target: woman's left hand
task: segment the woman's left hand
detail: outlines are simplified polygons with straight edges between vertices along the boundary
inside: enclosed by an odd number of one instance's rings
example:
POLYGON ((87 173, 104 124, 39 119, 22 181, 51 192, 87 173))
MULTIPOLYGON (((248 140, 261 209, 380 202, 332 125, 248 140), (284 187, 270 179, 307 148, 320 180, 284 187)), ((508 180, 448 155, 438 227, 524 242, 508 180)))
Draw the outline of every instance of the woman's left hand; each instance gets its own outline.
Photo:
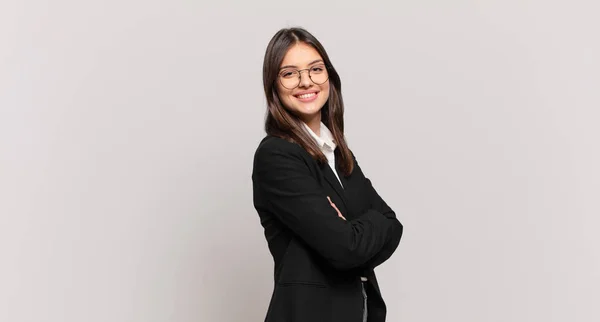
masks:
POLYGON ((346 219, 341 213, 334 203, 331 200, 329 196, 327 198, 329 201, 331 206, 337 211, 338 217, 342 218, 343 220, 347 220, 346 219))

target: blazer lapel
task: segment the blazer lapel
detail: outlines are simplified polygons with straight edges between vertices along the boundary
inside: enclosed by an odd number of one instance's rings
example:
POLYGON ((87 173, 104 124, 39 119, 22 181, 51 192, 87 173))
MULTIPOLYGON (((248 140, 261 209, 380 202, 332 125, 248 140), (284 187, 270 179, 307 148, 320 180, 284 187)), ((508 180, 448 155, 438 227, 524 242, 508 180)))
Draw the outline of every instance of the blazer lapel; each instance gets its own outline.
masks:
MULTIPOLYGON (((348 208, 344 191, 338 179, 331 168, 328 164, 322 164, 321 169, 327 182, 332 186, 344 204, 345 208, 348 209, 348 208)), ((340 175, 340 179, 344 178, 340 175)))
MULTIPOLYGON (((349 182, 348 184, 347 178, 343 173, 343 172, 340 168, 338 163, 336 161, 336 171, 343 186, 345 192, 345 189, 346 187, 347 189, 349 182)), ((336 158, 339 158, 339 154, 336 154, 336 158)), ((344 196, 345 196, 345 194, 344 192, 344 196)))

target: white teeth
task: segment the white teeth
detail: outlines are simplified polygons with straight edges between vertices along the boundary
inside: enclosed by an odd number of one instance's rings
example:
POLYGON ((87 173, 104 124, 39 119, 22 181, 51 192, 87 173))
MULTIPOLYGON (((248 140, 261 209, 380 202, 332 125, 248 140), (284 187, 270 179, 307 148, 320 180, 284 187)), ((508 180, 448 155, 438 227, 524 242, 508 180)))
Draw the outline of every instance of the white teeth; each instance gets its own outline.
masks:
POLYGON ((297 96, 299 98, 304 99, 312 97, 316 95, 316 93, 308 93, 310 94, 305 94, 297 96))

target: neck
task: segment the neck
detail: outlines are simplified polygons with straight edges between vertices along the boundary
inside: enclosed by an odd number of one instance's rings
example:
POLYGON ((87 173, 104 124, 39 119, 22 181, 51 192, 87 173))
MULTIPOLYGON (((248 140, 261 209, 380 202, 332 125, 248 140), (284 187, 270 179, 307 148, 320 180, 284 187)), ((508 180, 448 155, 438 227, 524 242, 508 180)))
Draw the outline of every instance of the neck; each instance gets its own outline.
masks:
POLYGON ((313 132, 318 136, 320 136, 320 131, 321 115, 322 114, 318 113, 317 114, 309 119, 304 120, 304 121, 313 132))

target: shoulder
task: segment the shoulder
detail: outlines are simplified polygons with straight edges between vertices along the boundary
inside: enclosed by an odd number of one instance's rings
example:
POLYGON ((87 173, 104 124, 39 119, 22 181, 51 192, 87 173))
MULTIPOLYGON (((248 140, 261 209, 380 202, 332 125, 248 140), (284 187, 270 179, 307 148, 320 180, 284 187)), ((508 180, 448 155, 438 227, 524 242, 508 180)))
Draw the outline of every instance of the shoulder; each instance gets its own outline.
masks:
POLYGON ((362 171, 358 163, 356 156, 352 150, 350 150, 351 158, 352 156, 353 168, 353 172, 351 173, 357 173, 362 174, 362 171))
POLYGON ((257 148, 254 155, 254 162, 255 166, 262 163, 270 163, 276 160, 280 161, 283 159, 289 159, 304 160, 310 156, 300 145, 275 136, 268 135, 262 139, 257 148))
POLYGON ((286 140, 282 138, 270 135, 266 135, 260 142, 257 148, 257 151, 277 149, 282 150, 288 150, 293 148, 298 145, 292 142, 286 140))

